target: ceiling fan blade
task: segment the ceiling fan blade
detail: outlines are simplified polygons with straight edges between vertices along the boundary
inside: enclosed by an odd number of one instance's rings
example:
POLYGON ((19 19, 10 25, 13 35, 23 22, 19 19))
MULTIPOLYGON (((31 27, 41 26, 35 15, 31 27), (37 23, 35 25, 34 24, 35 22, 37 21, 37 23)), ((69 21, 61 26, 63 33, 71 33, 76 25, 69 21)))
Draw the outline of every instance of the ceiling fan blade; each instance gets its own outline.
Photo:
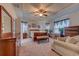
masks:
POLYGON ((33 13, 40 13, 38 11, 34 11, 33 13))
POLYGON ((45 16, 49 16, 47 14, 43 14, 45 16))
POLYGON ((42 12, 45 13, 47 13, 47 11, 42 12))

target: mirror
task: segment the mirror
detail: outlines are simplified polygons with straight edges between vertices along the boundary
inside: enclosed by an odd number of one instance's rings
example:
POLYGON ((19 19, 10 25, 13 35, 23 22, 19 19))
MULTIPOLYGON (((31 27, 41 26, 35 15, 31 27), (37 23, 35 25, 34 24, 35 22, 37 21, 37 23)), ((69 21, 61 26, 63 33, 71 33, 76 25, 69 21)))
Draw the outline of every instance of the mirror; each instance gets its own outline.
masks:
POLYGON ((12 23, 12 18, 11 17, 8 13, 3 7, 1 11, 2 15, 2 20, 1 18, 2 24, 2 37, 8 37, 12 36, 12 25, 11 21, 12 23))

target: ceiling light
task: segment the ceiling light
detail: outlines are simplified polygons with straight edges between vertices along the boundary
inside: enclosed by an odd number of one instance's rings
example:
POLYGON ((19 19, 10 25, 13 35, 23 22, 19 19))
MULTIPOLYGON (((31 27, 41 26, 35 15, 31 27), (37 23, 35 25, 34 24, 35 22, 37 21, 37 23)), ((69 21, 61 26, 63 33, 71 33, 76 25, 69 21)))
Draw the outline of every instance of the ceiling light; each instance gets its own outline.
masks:
POLYGON ((40 13, 39 16, 43 16, 44 15, 40 13))
POLYGON ((38 11, 37 9, 32 13, 35 13, 35 15, 43 16, 47 16, 47 11, 43 9, 39 9, 38 11))

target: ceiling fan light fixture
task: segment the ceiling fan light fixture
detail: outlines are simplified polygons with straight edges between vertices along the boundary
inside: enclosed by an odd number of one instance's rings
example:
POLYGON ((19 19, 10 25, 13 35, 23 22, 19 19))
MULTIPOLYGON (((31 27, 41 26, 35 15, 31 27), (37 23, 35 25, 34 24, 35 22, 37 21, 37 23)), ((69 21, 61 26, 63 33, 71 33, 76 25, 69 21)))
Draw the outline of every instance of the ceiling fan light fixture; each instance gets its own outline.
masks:
POLYGON ((36 14, 34 15, 39 15, 40 17, 45 16, 47 16, 47 10, 41 9, 37 9, 39 10, 35 10, 35 12, 32 12, 36 14))
POLYGON ((42 12, 41 14, 40 12, 39 16, 43 16, 42 12))

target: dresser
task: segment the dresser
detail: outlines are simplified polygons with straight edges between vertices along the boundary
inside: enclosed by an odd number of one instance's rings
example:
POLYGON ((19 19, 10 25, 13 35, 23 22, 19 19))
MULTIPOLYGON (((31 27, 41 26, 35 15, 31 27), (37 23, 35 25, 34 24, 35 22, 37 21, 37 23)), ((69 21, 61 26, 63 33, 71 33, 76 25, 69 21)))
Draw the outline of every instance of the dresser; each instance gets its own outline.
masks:
POLYGON ((16 38, 11 38, 13 37, 9 38, 0 38, 0 56, 15 56, 16 54, 16 38))
POLYGON ((65 30, 65 36, 72 36, 79 35, 79 26, 69 26, 71 27, 66 27, 65 30))
POLYGON ((15 56, 16 54, 16 39, 17 38, 13 37, 13 19, 11 15, 10 15, 8 11, 7 13, 7 11, 4 7, 0 5, 0 56, 15 56))

